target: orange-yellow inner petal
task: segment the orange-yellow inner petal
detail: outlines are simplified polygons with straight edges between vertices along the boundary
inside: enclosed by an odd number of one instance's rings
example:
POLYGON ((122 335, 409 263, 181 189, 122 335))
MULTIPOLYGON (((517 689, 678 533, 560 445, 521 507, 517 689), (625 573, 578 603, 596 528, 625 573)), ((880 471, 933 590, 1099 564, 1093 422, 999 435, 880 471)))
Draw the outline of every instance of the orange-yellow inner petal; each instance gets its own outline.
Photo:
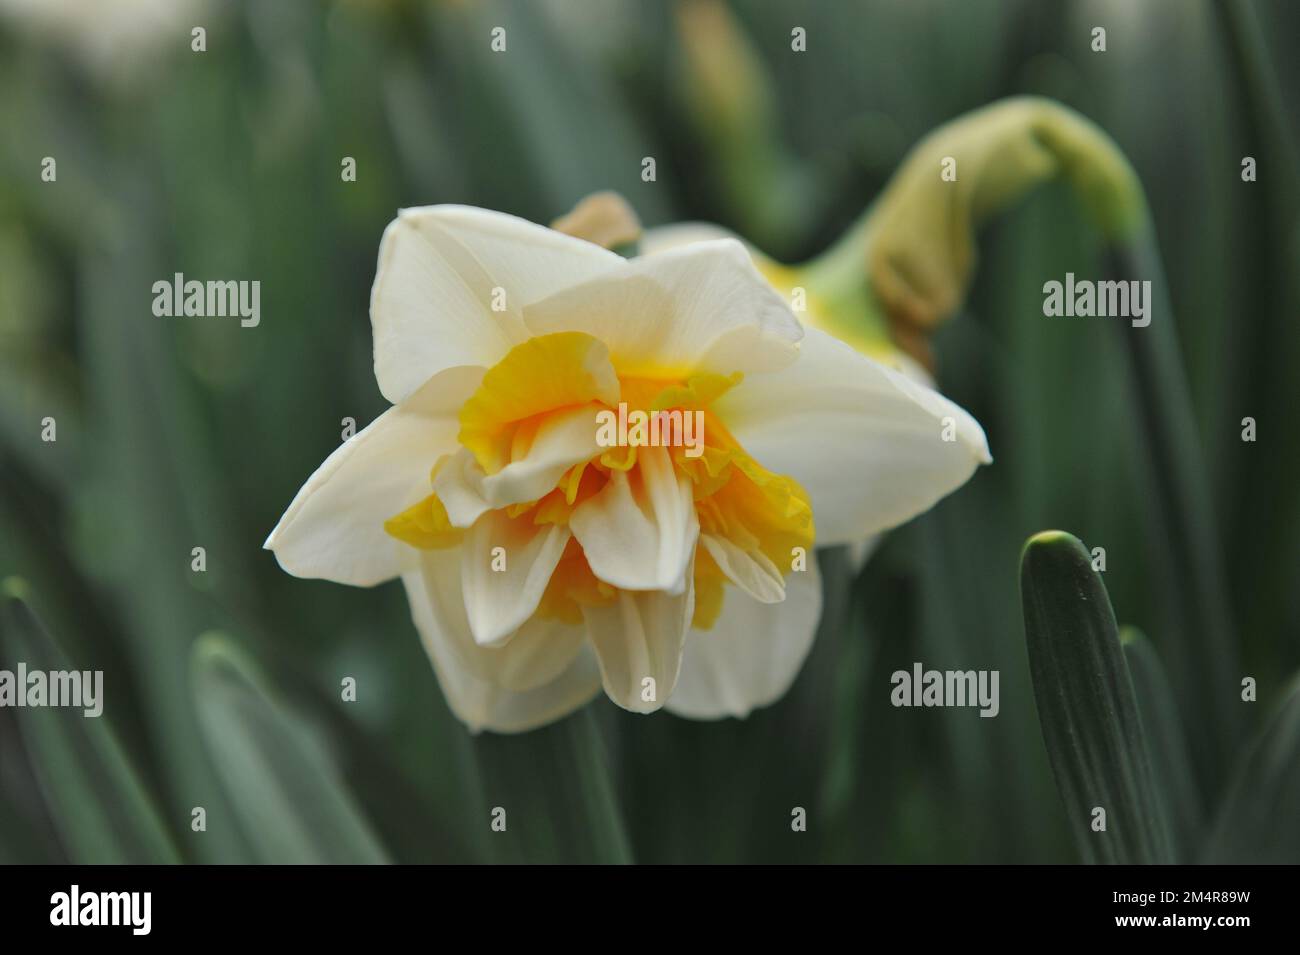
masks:
MULTIPOLYGON (((536 337, 515 348, 485 374, 476 393, 462 406, 460 440, 488 475, 528 456, 542 423, 558 411, 589 403, 611 411, 665 413, 676 423, 697 412, 703 425, 696 448, 678 440, 667 447, 677 473, 689 479, 702 533, 722 536, 747 552, 759 551, 786 574, 814 543, 814 523, 809 499, 796 480, 768 471, 748 455, 710 408, 714 401, 741 381, 741 374, 654 378, 618 376, 603 343, 584 333, 568 332, 536 337)), ((635 442, 608 447, 567 469, 553 489, 538 499, 509 505, 505 510, 512 519, 531 514, 534 524, 566 525, 574 509, 603 488, 613 470, 629 470, 639 466, 635 442)), ((538 614, 576 624, 582 621, 582 607, 610 603, 618 590, 595 576, 576 537, 569 541, 538 608, 538 614)), ((385 523, 389 534, 418 548, 455 546, 463 531, 452 526, 442 502, 433 494, 385 523)), ((695 557, 695 627, 708 629, 717 620, 725 600, 726 575, 702 546, 695 557)), ((682 438, 683 431, 666 426, 660 437, 682 438)))
POLYGON ((512 349, 501 361, 486 372, 479 387, 461 408, 459 442, 472 452, 485 473, 492 474, 526 452, 545 414, 594 401, 614 403, 619 393, 619 383, 605 344, 585 333, 567 332, 532 338, 512 349))
POLYGON ((421 549, 430 549, 454 546, 460 542, 463 531, 451 525, 446 509, 436 494, 431 494, 426 498, 385 522, 384 527, 387 533, 399 540, 421 549))

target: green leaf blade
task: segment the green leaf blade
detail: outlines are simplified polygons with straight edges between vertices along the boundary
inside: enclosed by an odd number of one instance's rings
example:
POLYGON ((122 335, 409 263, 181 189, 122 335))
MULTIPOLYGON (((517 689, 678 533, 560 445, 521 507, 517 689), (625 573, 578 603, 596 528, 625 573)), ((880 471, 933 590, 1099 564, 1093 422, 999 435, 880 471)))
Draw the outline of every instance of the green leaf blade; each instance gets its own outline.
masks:
POLYGON ((1240 762, 1227 796, 1220 811, 1203 861, 1216 864, 1300 864, 1300 698, 1300 674, 1291 681, 1281 705, 1240 762))
MULTIPOLYGON (((79 864, 173 864, 182 861, 162 816, 103 714, 88 718, 80 708, 44 706, 13 709, 35 776, 50 807, 50 814, 70 861, 79 864)), ((0 647, 6 668, 22 660, 30 670, 67 671, 75 669, 56 642, 21 599, 9 595, 0 599, 0 647)))
POLYGON ((192 671, 200 724, 207 747, 227 790, 227 794, 256 854, 262 862, 305 864, 329 863, 374 864, 388 862, 388 856, 344 781, 314 727, 276 700, 264 675, 224 635, 209 632, 198 639, 193 650, 192 671))
POLYGON ((1120 647, 1114 614, 1105 589, 1082 544, 1070 534, 1052 530, 1030 538, 1021 556, 1021 586, 1028 654, 1036 704, 1048 755, 1075 839, 1085 860, 1106 863, 1171 863, 1172 851, 1153 779, 1133 685, 1120 647), (1105 831, 1094 831, 1097 808, 1105 809, 1105 831))
POLYGON ((1136 628, 1127 626, 1121 629, 1120 639, 1131 676, 1148 746, 1156 789, 1169 825, 1173 851, 1178 862, 1189 862, 1203 838, 1205 821, 1204 807, 1189 757, 1185 734, 1170 684, 1161 660, 1150 640, 1136 628))

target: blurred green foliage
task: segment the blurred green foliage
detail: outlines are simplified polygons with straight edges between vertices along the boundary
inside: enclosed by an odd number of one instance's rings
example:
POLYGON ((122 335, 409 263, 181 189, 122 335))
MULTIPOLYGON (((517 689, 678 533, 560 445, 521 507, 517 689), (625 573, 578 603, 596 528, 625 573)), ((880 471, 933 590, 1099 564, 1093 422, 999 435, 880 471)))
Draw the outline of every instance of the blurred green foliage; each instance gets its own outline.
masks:
POLYGON ((985 0, 731 5, 778 121, 741 151, 702 124, 683 19, 670 2, 253 0, 211 4, 193 19, 207 28, 207 53, 191 53, 189 29, 163 36, 120 77, 80 61, 69 43, 0 19, 0 578, 20 578, 27 603, 5 602, 2 664, 60 657, 105 672, 106 716, 0 709, 0 861, 742 861, 1041 862, 1078 860, 1077 827, 1054 783, 1030 678, 1017 578, 1021 544, 1042 527, 1063 527, 1108 553, 1104 581, 1118 618, 1148 635, 1125 649, 1151 754, 1152 792, 1176 846, 1210 846, 1210 859, 1298 861, 1295 836, 1259 828, 1296 797, 1296 694, 1286 683, 1300 664, 1300 445, 1294 432, 1300 352, 1300 63, 1284 45, 1300 33, 1300 7, 1282 1, 985 0), (932 511, 892 534, 852 582, 844 554, 826 553, 827 609, 813 652, 788 696, 746 720, 707 723, 625 714, 604 699, 562 723, 519 737, 469 736, 446 709, 397 584, 364 591, 288 577, 260 544, 302 482, 339 442, 343 417, 368 422, 385 407, 373 380, 367 307, 379 235, 398 207, 447 202, 481 205, 546 223, 598 188, 622 191, 649 226, 693 218, 723 223, 786 262, 817 255, 863 212, 915 141, 941 123, 1007 95, 1049 95, 1092 118, 1116 140, 1144 182, 1155 230, 1122 266, 1159 280, 1171 334, 1135 349, 1110 323, 1049 323, 1040 314, 1044 280, 1108 270, 1107 248, 1064 187, 1043 188, 984 230, 970 298, 935 340, 940 387, 985 425, 996 462, 932 511), (919 660, 931 667, 1001 671, 1001 714, 991 721, 965 709, 894 709, 888 675, 919 660), (262 323, 154 318, 150 286, 174 274, 261 280, 262 323), (511 813, 506 834, 488 830, 495 806, 511 813), (507 27, 508 53, 490 51, 492 27, 507 27), (1241 157, 1258 159, 1258 182, 1241 182, 1241 157), (1242 677, 1258 680, 1258 703, 1240 701, 1242 677), (807 29, 807 53, 790 51, 792 26, 807 29), (207 549, 207 573, 190 572, 192 547, 207 549), (808 832, 791 832, 793 806, 808 809, 808 832), (357 678, 357 702, 340 702, 342 677, 357 678), (657 182, 641 181, 641 157, 657 157, 657 182), (340 181, 342 157, 356 157, 357 182, 340 181), (1096 25, 1108 28, 1107 52, 1089 49, 1096 25), (1241 441, 1242 417, 1257 419, 1259 440, 1241 441), (42 418, 57 419, 57 442, 41 441, 42 418), (57 158, 57 182, 40 180, 45 156, 57 158), (206 809, 206 832, 191 831, 193 807, 206 809))

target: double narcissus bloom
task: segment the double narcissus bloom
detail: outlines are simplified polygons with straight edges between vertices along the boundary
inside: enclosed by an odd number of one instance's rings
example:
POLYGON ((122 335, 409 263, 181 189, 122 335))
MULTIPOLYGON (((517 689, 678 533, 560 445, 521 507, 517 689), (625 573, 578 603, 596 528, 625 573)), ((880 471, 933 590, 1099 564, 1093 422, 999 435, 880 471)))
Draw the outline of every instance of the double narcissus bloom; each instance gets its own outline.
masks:
POLYGON ((814 328, 804 329, 735 239, 700 242, 629 260, 585 241, 506 215, 463 206, 405 209, 384 233, 371 302, 376 378, 392 407, 335 451, 302 488, 266 542, 286 571, 366 587, 400 576, 448 704, 472 730, 521 731, 560 718, 604 690, 619 706, 642 713, 665 708, 687 718, 742 716, 783 696, 803 663, 819 620, 821 591, 813 547, 856 542, 924 511, 990 460, 983 430, 961 407, 814 328), (681 440, 686 421, 702 423, 694 443, 681 440), (632 427, 606 428, 615 415, 632 427))

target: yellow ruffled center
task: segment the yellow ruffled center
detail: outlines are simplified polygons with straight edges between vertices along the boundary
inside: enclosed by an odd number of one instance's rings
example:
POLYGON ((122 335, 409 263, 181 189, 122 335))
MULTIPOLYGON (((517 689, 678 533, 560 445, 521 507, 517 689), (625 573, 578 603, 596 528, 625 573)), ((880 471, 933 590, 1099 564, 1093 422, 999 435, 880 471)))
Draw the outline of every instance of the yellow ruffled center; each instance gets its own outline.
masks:
MULTIPOLYGON (((758 551, 786 574, 813 548, 814 524, 808 497, 797 481, 768 471, 745 452, 710 407, 741 380, 741 374, 702 373, 685 377, 630 377, 617 374, 604 344, 586 333, 565 332, 537 337, 518 345, 485 374, 479 387, 461 408, 459 440, 489 476, 526 457, 548 417, 588 405, 608 422, 620 415, 634 423, 617 431, 621 441, 570 467, 551 490, 538 499, 507 506, 506 517, 539 525, 567 525, 574 510, 603 489, 615 469, 636 478, 638 448, 646 443, 649 419, 660 413, 658 437, 679 475, 690 480, 701 532, 724 538, 746 552, 758 551)), ((618 590, 595 576, 576 536, 570 539, 537 610, 539 614, 579 624, 583 607, 613 602, 618 590)), ((387 533, 417 548, 440 548, 459 544, 463 530, 454 526, 436 492, 384 523, 387 533)), ((693 626, 711 627, 723 607, 725 574, 703 546, 698 546, 694 566, 695 605, 693 626)))

